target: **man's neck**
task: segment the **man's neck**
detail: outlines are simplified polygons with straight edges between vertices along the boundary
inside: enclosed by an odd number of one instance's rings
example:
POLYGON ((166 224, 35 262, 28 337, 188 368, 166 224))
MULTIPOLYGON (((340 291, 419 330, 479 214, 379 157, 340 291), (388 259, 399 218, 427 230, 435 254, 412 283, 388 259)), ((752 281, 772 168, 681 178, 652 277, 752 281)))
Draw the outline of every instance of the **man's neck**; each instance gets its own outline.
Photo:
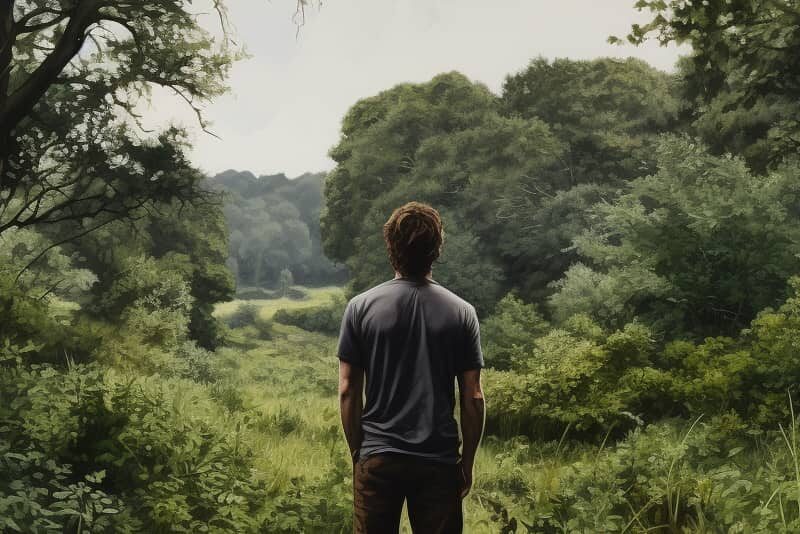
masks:
POLYGON ((433 280, 432 277, 432 271, 427 271, 429 272, 424 275, 424 277, 413 276, 404 276, 400 273, 397 271, 395 271, 395 277, 394 279, 404 278, 411 279, 416 279, 423 278, 429 280, 433 280))

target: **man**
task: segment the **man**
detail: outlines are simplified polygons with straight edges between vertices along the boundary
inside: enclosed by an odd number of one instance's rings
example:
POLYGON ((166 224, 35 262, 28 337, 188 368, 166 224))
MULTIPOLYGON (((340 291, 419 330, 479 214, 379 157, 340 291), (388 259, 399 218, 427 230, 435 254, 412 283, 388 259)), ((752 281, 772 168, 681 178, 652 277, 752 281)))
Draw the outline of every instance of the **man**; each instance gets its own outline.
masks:
POLYGON ((485 409, 479 370, 484 366, 476 308, 432 279, 432 263, 440 256, 444 234, 439 213, 426 203, 410 202, 395 210, 383 227, 384 238, 395 277, 353 297, 347 304, 342 320, 338 346, 340 412, 345 435, 353 459, 354 531, 358 533, 398 533, 403 502, 407 501, 409 519, 414 533, 461 533, 463 528, 462 499, 470 492, 475 455, 484 429, 485 409), (454 415, 456 378, 459 384, 461 431, 463 435, 463 449, 454 415), (366 376, 366 401, 361 397, 366 376))

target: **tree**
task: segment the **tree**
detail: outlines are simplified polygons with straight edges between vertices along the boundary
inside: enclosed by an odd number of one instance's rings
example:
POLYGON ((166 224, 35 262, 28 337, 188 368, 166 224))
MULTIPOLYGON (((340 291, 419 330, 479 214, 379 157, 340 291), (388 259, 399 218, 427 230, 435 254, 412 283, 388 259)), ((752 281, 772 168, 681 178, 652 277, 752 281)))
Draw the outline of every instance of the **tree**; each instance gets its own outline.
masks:
MULTIPOLYGON (((800 144, 800 124, 796 119, 800 94, 800 9, 797 3, 780 0, 765 0, 718 2, 688 2, 680 0, 639 0, 635 6, 640 10, 649 10, 654 16, 646 25, 634 25, 627 37, 628 42, 639 44, 654 37, 661 43, 691 43, 692 51, 685 61, 684 72, 687 96, 697 101, 696 116, 703 115, 708 105, 716 116, 741 109, 745 112, 733 120, 729 117, 726 122, 730 125, 737 120, 744 120, 759 127, 750 129, 747 141, 736 138, 723 143, 719 150, 728 150, 758 142, 766 145, 766 149, 750 156, 749 161, 756 172, 763 173, 769 168, 775 168, 787 155, 797 155, 800 144)), ((619 37, 610 37, 611 42, 621 42, 619 37)), ((732 133, 734 128, 724 128, 732 133)))
POLYGON ((195 109, 204 127, 199 105, 225 90, 224 80, 233 61, 239 56, 228 37, 224 5, 215 1, 225 36, 221 41, 202 28, 185 0, 162 0, 155 2, 25 0, 0 3, 0 233, 12 228, 52 226, 72 221, 79 225, 74 234, 62 237, 61 242, 86 234, 115 220, 140 216, 152 203, 201 201, 205 196, 198 186, 201 177, 185 158, 185 133, 172 127, 154 136, 145 136, 132 125, 139 119, 134 108, 157 85, 171 89, 195 109))
POLYGON ((362 99, 353 106, 343 119, 340 142, 330 150, 330 157, 338 164, 326 177, 324 192, 325 200, 320 219, 325 254, 334 261, 344 262, 357 251, 352 237, 359 235, 370 206, 378 196, 405 181, 414 170, 417 163, 415 154, 425 139, 480 126, 488 115, 497 113, 497 99, 485 86, 474 84, 461 74, 454 72, 435 76, 430 82, 423 84, 401 84, 372 97, 362 99))
POLYGON ((353 276, 351 283, 353 290, 361 290, 391 277, 393 272, 386 255, 381 229, 393 209, 410 200, 429 202, 442 213, 446 234, 442 257, 434 266, 435 279, 475 302, 479 315, 485 315, 506 291, 508 282, 498 246, 502 233, 520 231, 498 207, 504 199, 517 198, 528 182, 543 182, 546 187, 553 187, 551 171, 563 148, 541 120, 501 116, 499 100, 482 85, 473 83, 460 73, 440 74, 424 84, 403 84, 355 104, 344 120, 341 141, 331 152, 338 165, 326 178, 321 224, 323 246, 328 256, 347 263, 353 276))
POLYGON ((280 291, 282 296, 286 296, 289 290, 294 282, 293 278, 292 273, 288 268, 285 268, 280 271, 279 280, 279 285, 280 291))
POLYGON ((564 181, 557 189, 566 189, 581 183, 615 184, 646 174, 654 169, 652 150, 658 133, 674 130, 677 123, 678 102, 676 80, 639 59, 599 58, 591 61, 563 59, 548 60, 538 56, 525 69, 507 77, 503 85, 502 101, 505 113, 526 118, 538 118, 548 124, 552 133, 568 147, 560 161, 564 181))
POLYGON ((602 198, 613 199, 619 187, 629 180, 655 171, 654 147, 659 133, 676 129, 680 122, 676 79, 637 59, 598 58, 590 61, 561 58, 550 61, 538 56, 526 68, 506 78, 503 87, 502 101, 504 114, 529 120, 538 119, 547 124, 551 133, 564 146, 554 168, 546 177, 539 173, 530 177, 515 193, 499 201, 498 208, 507 219, 507 227, 517 230, 498 233, 498 250, 508 261, 506 272, 525 300, 541 301, 552 293, 549 283, 561 278, 568 267, 578 259, 576 253, 568 248, 572 238, 586 228, 588 208, 602 198))
POLYGON ((797 166, 785 166, 764 178, 752 175, 740 158, 712 156, 703 145, 687 137, 665 137, 657 150, 658 172, 632 181, 615 201, 595 204, 591 227, 575 238, 572 245, 589 264, 575 264, 560 283, 551 303, 562 318, 581 312, 590 313, 608 327, 617 327, 639 315, 666 332, 696 336, 735 334, 748 325, 760 309, 778 305, 786 296, 786 280, 795 273, 800 246, 800 190, 796 182, 797 166))

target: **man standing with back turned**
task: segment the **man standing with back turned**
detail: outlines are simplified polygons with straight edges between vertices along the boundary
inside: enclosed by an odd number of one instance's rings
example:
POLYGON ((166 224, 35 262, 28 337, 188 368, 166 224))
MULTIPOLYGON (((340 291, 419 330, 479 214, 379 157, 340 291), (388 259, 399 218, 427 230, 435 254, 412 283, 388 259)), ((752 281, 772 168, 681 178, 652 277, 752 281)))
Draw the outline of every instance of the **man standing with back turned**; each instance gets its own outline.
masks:
POLYGON ((340 412, 345 435, 353 458, 354 526, 355 533, 398 533, 403 501, 407 500, 409 519, 414 533, 461 533, 463 528, 462 501, 471 488, 473 465, 484 427, 485 409, 479 370, 484 366, 477 315, 473 306, 432 279, 432 263, 440 256, 444 234, 439 213, 426 203, 410 202, 395 210, 383 227, 384 238, 395 277, 353 297, 347 304, 342 320, 338 346, 340 412), (463 448, 454 414, 456 378, 459 384, 461 431, 463 435, 463 448), (362 397, 366 376, 366 402, 362 397))

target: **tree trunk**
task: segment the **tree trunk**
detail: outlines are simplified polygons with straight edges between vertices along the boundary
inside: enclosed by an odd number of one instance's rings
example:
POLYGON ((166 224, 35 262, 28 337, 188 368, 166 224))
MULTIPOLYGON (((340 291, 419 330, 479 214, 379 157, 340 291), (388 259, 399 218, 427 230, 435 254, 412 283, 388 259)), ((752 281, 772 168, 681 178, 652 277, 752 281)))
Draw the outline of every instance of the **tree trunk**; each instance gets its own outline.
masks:
MULTIPOLYGON (((8 94, 13 56, 14 29, 13 8, 13 0, 0 0, 0 109, 5 108, 8 94)), ((4 188, 6 181, 6 174, 8 170, 9 138, 10 132, 0 123, 0 191, 4 188)))

